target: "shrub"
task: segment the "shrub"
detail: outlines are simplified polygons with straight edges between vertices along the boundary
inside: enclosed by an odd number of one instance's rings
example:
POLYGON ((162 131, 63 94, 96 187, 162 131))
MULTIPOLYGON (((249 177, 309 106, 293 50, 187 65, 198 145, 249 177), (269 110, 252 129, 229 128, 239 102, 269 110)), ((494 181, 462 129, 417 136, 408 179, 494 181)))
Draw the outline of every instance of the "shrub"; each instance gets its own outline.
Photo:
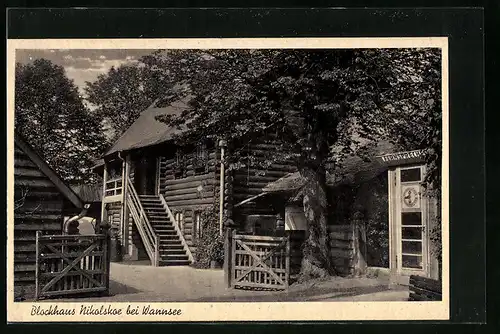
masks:
POLYGON ((214 203, 214 205, 202 211, 200 216, 202 229, 202 235, 196 240, 196 253, 194 266, 198 268, 210 268, 210 262, 215 261, 221 264, 224 260, 224 235, 221 236, 219 230, 219 208, 217 203, 214 203))

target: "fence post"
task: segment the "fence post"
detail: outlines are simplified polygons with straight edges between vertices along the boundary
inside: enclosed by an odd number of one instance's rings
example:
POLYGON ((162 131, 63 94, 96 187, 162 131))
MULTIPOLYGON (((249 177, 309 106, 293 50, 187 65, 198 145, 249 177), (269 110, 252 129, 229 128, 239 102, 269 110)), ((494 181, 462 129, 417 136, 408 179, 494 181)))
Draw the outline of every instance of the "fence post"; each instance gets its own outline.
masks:
POLYGON ((105 221, 101 222, 101 227, 100 231, 103 236, 104 234, 103 244, 104 262, 103 260, 104 265, 104 269, 105 281, 106 290, 105 294, 108 295, 109 293, 110 271, 110 264, 111 260, 110 251, 111 251, 110 246, 111 242, 110 229, 111 225, 108 222, 105 221))
POLYGON ((231 267, 232 259, 232 229, 228 227, 227 227, 225 231, 224 250, 224 274, 225 284, 227 288, 231 287, 231 275, 232 265, 231 267))
POLYGON ((41 231, 36 231, 36 254, 35 275, 35 300, 38 300, 39 298, 40 286, 39 281, 40 275, 39 277, 40 265, 40 249, 39 238, 41 234, 41 231))
POLYGON ((286 274, 285 281, 285 289, 288 289, 289 285, 290 275, 290 269, 291 245, 291 233, 287 233, 285 236, 286 240, 286 252, 285 257, 286 255, 285 264, 285 276, 286 274))
POLYGON ((236 270, 234 269, 236 264, 236 253, 235 255, 236 247, 236 238, 235 240, 236 234, 236 230, 234 229, 231 234, 230 259, 229 275, 230 279, 230 287, 234 288, 235 286, 236 270))

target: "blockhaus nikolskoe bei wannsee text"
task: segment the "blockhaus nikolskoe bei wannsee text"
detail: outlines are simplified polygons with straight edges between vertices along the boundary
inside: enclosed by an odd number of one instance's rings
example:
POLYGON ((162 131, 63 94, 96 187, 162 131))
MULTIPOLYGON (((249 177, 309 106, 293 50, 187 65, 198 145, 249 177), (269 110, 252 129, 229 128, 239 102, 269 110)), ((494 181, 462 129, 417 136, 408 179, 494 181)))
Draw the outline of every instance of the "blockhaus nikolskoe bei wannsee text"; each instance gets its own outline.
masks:
POLYGON ((183 312, 179 309, 159 308, 154 308, 149 305, 143 306, 135 306, 129 305, 126 307, 115 307, 111 305, 103 305, 99 306, 89 305, 80 305, 80 308, 63 308, 56 305, 49 305, 49 308, 38 305, 33 305, 31 311, 31 316, 61 316, 59 315, 68 316, 78 315, 89 316, 105 316, 110 315, 110 316, 133 315, 164 315, 179 316, 183 312))

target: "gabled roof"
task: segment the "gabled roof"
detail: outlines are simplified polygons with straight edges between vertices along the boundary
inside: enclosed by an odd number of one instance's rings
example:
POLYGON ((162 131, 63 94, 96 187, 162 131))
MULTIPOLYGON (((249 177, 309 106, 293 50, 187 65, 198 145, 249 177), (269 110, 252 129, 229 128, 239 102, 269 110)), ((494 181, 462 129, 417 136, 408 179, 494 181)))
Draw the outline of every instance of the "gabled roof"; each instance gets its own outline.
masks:
POLYGON ((173 135, 181 133, 180 129, 167 126, 166 124, 156 120, 156 116, 165 115, 178 115, 189 107, 183 102, 176 102, 166 107, 159 108, 151 107, 142 112, 138 119, 130 126, 114 144, 103 156, 107 156, 117 152, 146 147, 162 143, 171 139, 172 139, 173 135))
POLYGON ((80 198, 57 174, 40 156, 22 137, 22 136, 15 131, 15 143, 31 160, 42 172, 43 174, 47 176, 61 193, 76 207, 82 209, 84 206, 84 202, 80 198))
MULTIPOLYGON (((373 147, 369 148, 365 154, 368 157, 364 158, 357 155, 352 155, 345 158, 335 175, 327 172, 327 185, 335 187, 340 185, 359 184, 371 180, 387 170, 388 165, 383 163, 379 157, 380 155, 393 152, 394 147, 391 143, 384 141, 380 141, 373 147)), ((290 173, 279 179, 270 183, 262 189, 265 192, 286 192, 298 190, 304 186, 306 181, 298 172, 290 173)))
POLYGON ((102 184, 96 184, 88 185, 84 184, 81 184, 77 185, 71 186, 71 189, 86 203, 96 202, 100 202, 102 199, 102 184))

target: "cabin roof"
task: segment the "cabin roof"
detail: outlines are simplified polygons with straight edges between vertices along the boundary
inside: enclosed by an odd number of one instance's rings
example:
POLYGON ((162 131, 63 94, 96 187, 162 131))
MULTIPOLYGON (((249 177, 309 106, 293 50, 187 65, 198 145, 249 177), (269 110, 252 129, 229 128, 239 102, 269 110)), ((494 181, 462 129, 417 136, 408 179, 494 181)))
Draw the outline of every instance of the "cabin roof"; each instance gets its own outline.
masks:
POLYGON ((43 174, 47 176, 62 194, 76 207, 81 209, 84 207, 84 203, 80 197, 60 178, 57 174, 41 157, 36 151, 33 147, 26 142, 21 135, 15 132, 15 143, 30 159, 42 172, 43 174))
POLYGON ((146 147, 162 143, 171 139, 172 139, 173 135, 181 133, 182 129, 171 127, 163 123, 156 120, 156 116, 165 115, 179 115, 180 113, 188 108, 186 103, 182 102, 175 102, 168 106, 160 108, 156 107, 151 107, 143 111, 139 117, 121 136, 114 144, 103 156, 107 156, 117 152, 146 147))
POLYGON ((83 201, 87 203, 96 202, 100 202, 102 199, 102 184, 94 184, 90 185, 82 184, 78 184, 80 185, 75 185, 71 186, 71 188, 83 201))
MULTIPOLYGON (((347 156, 341 163, 339 170, 334 174, 327 172, 326 178, 327 185, 335 187, 340 185, 357 184, 369 181, 388 169, 388 165, 383 163, 379 156, 394 151, 394 146, 390 143, 385 141, 381 141, 372 147, 368 148, 364 158, 358 155, 347 156)), ((286 192, 298 190, 305 185, 305 179, 297 172, 288 174, 264 187, 263 191, 268 193, 277 192, 286 192)))

